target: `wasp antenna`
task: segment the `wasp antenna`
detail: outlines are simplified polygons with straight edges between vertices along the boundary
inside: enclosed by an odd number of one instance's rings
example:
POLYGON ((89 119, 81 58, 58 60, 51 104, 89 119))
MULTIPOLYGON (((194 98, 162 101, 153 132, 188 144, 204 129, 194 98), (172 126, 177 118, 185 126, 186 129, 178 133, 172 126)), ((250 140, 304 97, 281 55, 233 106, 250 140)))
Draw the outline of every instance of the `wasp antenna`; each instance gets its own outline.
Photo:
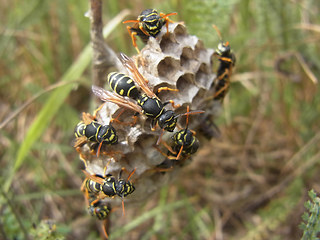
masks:
POLYGON ((135 172, 136 170, 136 168, 134 168, 134 169, 129 175, 127 179, 128 182, 129 180, 135 172))
POLYGON ((165 18, 169 16, 176 15, 177 15, 177 12, 172 12, 174 13, 169 13, 162 16, 161 17, 161 18, 165 18))
POLYGON ((139 23, 139 20, 127 20, 122 22, 123 24, 130 23, 139 23))
POLYGON ((222 36, 220 31, 217 26, 213 24, 212 26, 216 31, 221 41, 222 41, 222 36))
POLYGON ((179 114, 174 117, 175 119, 181 116, 188 115, 192 115, 204 113, 206 111, 200 110, 196 110, 194 111, 188 112, 179 114))
MULTIPOLYGON (((189 118, 189 114, 187 114, 186 117, 186 130, 188 128, 189 118)), ((187 113, 189 113, 189 105, 187 105, 187 113)))
POLYGON ((186 113, 181 113, 183 114, 179 114, 174 117, 174 119, 180 118, 179 117, 184 115, 186 113))

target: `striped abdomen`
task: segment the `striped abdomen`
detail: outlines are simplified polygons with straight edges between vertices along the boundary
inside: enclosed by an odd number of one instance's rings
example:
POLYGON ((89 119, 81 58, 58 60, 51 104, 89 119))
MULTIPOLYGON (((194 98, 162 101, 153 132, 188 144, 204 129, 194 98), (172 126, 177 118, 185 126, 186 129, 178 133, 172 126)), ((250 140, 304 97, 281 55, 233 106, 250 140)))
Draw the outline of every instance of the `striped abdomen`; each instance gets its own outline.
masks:
POLYGON ((136 87, 135 82, 128 76, 124 74, 115 72, 113 72, 108 75, 107 80, 111 89, 118 94, 122 96, 126 96, 136 100, 139 96, 140 95, 139 91, 136 87))
POLYGON ((90 179, 86 179, 86 181, 85 186, 89 193, 98 194, 99 194, 99 193, 101 190, 101 184, 98 183, 90 179))
POLYGON ((100 220, 103 220, 107 218, 110 211, 110 210, 107 205, 106 205, 99 200, 94 206, 90 205, 89 204, 88 210, 89 214, 96 217, 100 220))
POLYGON ((76 126, 74 130, 75 137, 79 138, 80 137, 84 136, 85 134, 86 124, 82 121, 80 122, 76 125, 76 126))

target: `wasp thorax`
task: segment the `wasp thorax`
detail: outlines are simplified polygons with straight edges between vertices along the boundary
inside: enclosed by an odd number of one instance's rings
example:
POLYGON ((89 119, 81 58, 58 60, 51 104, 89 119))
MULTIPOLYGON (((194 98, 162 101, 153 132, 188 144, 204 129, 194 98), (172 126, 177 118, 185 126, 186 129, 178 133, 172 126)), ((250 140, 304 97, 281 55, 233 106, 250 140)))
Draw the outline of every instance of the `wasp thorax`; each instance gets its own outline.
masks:
POLYGON ((163 129, 170 132, 173 132, 176 126, 177 121, 177 117, 176 119, 174 111, 170 110, 166 110, 168 111, 163 112, 161 116, 159 117, 158 121, 159 127, 163 129))
POLYGON ((104 141, 108 144, 116 144, 118 141, 118 137, 117 137, 115 128, 110 125, 102 125, 98 133, 97 138, 98 142, 102 142, 104 141))
POLYGON ((162 113, 164 108, 164 107, 161 101, 160 101, 156 98, 151 98, 143 94, 139 100, 138 98, 137 104, 141 106, 142 110, 143 113, 147 116, 154 119, 158 118, 162 113))
POLYGON ((115 183, 116 181, 114 177, 108 177, 102 186, 102 190, 104 194, 108 196, 112 196, 116 195, 115 187, 115 183))
POLYGON ((125 190, 126 181, 122 179, 118 180, 118 181, 116 185, 116 190, 118 194, 120 194, 124 192, 125 190))

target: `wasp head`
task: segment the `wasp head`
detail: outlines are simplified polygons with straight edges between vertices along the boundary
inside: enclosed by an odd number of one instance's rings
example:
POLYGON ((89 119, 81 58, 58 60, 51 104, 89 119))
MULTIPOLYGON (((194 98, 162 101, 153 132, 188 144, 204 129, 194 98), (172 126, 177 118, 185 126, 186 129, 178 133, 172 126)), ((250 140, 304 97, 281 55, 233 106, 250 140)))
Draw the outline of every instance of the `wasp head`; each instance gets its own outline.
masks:
POLYGON ((224 56, 222 57, 228 56, 229 56, 229 55, 231 51, 231 50, 230 46, 228 42, 224 43, 225 42, 221 42, 220 44, 219 42, 218 48, 217 46, 216 53, 220 56, 224 56))

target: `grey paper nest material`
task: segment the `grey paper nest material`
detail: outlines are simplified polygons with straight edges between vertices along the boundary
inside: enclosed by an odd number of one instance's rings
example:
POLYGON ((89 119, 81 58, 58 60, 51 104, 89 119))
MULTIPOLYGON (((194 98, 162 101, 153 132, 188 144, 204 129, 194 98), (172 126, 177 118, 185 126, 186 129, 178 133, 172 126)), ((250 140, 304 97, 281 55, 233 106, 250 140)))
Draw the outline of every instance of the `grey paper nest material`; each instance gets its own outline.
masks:
MULTIPOLYGON (((203 114, 189 116, 189 128, 197 132, 196 136, 200 141, 200 147, 206 143, 203 132, 206 121, 210 120, 220 107, 220 102, 205 99, 214 95, 213 83, 215 78, 212 65, 214 50, 204 48, 203 44, 197 37, 188 34, 184 25, 180 23, 171 23, 168 35, 165 26, 157 38, 150 38, 147 44, 141 51, 141 55, 133 58, 137 63, 140 73, 149 81, 148 85, 155 93, 159 87, 177 88, 180 92, 162 91, 158 95, 162 102, 172 99, 176 103, 182 106, 174 111, 178 114, 186 112, 186 106, 189 105, 191 110, 205 110, 203 114)), ((170 180, 186 161, 182 159, 178 161, 166 160, 166 164, 175 163, 169 171, 162 172, 158 171, 159 167, 166 159, 154 146, 161 132, 160 127, 155 131, 151 131, 150 122, 145 116, 139 115, 137 123, 133 126, 115 123, 111 124, 116 129, 119 141, 117 145, 103 145, 99 158, 90 152, 89 143, 78 149, 82 156, 87 162, 89 172, 102 175, 105 165, 109 162, 107 172, 117 177, 122 167, 130 171, 137 169, 130 180, 134 183, 136 189, 134 193, 125 197, 126 207, 129 202, 143 202, 145 197, 156 191, 170 180)), ((124 110, 115 104, 106 102, 97 113, 97 120, 102 124, 109 124, 110 118, 115 118, 124 110)), ((125 110, 118 119, 123 122, 131 122, 134 113, 130 110, 125 110)), ((111 202, 116 205, 121 202, 121 198, 105 198, 105 201, 111 202)), ((183 129, 186 125, 186 116, 178 118, 179 124, 183 129)), ((170 144, 172 133, 166 132, 162 139, 170 144)), ((123 67, 119 72, 131 75, 123 67)), ((166 153, 166 148, 160 143, 159 148, 166 153)), ((172 109, 169 103, 165 108, 172 109)), ((123 173, 125 179, 128 173, 123 173)), ((176 127, 175 131, 181 130, 176 127)))

